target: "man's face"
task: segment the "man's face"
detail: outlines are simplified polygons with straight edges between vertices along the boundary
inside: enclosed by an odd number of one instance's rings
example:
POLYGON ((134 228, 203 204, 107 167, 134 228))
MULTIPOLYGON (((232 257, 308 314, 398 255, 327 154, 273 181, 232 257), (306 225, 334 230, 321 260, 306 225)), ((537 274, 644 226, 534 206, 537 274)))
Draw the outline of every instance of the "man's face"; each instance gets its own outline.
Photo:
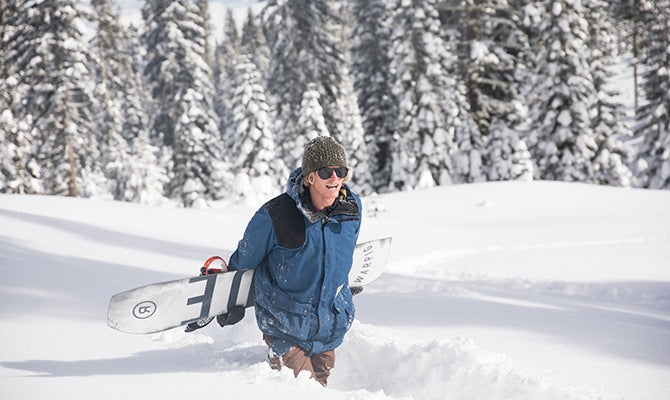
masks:
POLYGON ((346 178, 346 174, 341 178, 337 176, 334 169, 338 168, 340 166, 329 166, 330 176, 325 179, 321 176, 325 175, 323 171, 321 173, 316 173, 314 182, 310 187, 310 192, 312 199, 312 201, 317 209, 321 209, 332 204, 338 196, 344 180, 346 178))

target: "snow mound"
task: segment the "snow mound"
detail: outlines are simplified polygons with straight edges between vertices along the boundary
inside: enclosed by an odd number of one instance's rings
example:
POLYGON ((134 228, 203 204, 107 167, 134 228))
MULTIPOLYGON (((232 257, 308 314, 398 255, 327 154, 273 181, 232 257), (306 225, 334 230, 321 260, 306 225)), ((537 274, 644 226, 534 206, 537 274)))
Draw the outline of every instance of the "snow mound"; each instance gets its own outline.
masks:
POLYGON ((332 376, 331 387, 343 390, 363 390, 382 393, 395 398, 440 399, 448 398, 469 399, 572 399, 596 398, 584 393, 572 394, 547 384, 540 378, 518 370, 505 355, 490 353, 476 346, 472 340, 467 338, 439 339, 423 344, 416 344, 379 335, 377 328, 358 323, 354 326, 345 343, 338 352, 337 363, 346 366, 332 376))

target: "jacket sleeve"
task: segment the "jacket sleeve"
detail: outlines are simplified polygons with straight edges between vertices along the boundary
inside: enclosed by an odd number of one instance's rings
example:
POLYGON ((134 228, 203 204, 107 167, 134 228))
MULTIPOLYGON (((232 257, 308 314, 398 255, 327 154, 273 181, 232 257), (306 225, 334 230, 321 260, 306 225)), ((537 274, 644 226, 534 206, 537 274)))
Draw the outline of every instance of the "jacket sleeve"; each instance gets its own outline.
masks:
POLYGON ((237 270, 254 269, 258 267, 262 261, 273 248, 276 244, 276 240, 273 227, 268 213, 263 208, 256 212, 248 224, 244 233, 243 237, 238 243, 237 249, 233 253, 230 258, 228 264, 229 270, 237 270))

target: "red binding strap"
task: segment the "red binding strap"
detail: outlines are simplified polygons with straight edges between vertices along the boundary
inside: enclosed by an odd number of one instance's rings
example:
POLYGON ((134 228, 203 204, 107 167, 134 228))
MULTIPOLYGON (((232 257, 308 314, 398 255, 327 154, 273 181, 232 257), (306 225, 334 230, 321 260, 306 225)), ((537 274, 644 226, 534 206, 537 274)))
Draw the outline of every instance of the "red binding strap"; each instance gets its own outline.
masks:
POLYGON ((225 260, 219 256, 212 256, 206 260, 201 270, 202 275, 209 275, 223 272, 228 271, 228 266, 225 260))

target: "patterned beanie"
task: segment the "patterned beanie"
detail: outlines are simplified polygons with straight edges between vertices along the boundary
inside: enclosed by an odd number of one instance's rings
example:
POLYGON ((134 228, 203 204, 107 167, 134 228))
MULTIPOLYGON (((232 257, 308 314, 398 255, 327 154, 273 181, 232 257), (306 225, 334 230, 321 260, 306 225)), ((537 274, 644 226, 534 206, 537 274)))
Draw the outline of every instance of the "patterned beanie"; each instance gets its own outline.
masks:
POLYGON ((312 172, 324 167, 333 166, 347 166, 346 155, 343 147, 333 139, 327 136, 320 136, 305 144, 302 162, 302 168, 304 176, 308 176, 312 172))

